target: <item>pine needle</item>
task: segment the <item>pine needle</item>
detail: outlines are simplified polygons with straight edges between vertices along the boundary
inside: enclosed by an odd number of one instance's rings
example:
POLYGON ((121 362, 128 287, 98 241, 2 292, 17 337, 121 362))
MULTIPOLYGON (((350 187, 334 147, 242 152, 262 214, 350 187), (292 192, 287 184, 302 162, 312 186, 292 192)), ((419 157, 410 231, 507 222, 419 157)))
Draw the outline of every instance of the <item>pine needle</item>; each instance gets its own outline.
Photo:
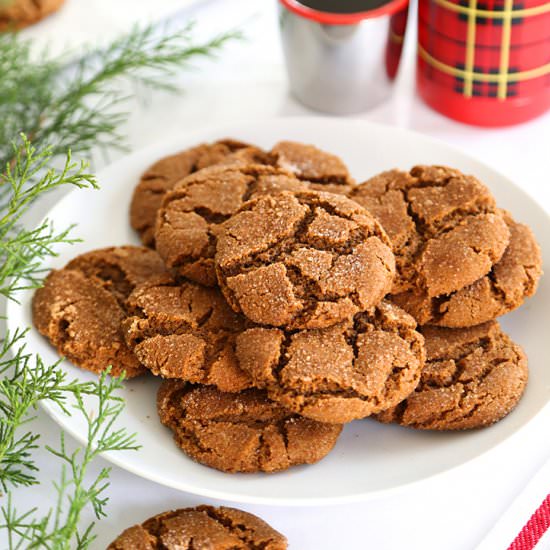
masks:
MULTIPOLYGON (((155 89, 174 90, 172 83, 178 70, 189 67, 193 59, 215 55, 228 41, 240 37, 239 33, 229 32, 197 46, 191 40, 191 26, 170 34, 150 25, 133 31, 100 51, 89 53, 74 65, 66 66, 59 60, 32 62, 30 44, 16 35, 0 35, 0 211, 0 295, 15 301, 18 290, 38 287, 44 275, 43 265, 61 243, 72 243, 71 227, 56 229, 48 219, 35 229, 28 229, 21 225, 22 217, 36 200, 53 189, 61 187, 95 188, 97 184, 86 163, 73 161, 74 153, 90 153, 98 147, 124 147, 119 127, 129 116, 122 110, 127 97, 120 92, 124 80, 155 89)), ((134 436, 114 426, 125 405, 115 393, 122 385, 122 378, 110 378, 106 371, 95 384, 69 379, 56 363, 47 366, 42 359, 27 352, 24 342, 26 331, 16 331, 0 340, 0 484, 6 499, 1 509, 0 529, 7 530, 8 548, 87 549, 95 537, 93 523, 83 528, 80 524, 82 512, 90 506, 98 519, 105 515, 109 470, 104 468, 93 480, 87 473, 88 466, 103 451, 138 449, 134 436), (47 400, 54 403, 65 413, 74 414, 69 405, 76 402, 76 413, 84 416, 88 428, 86 447, 72 452, 67 449, 63 434, 58 448, 47 448, 63 465, 60 480, 54 484, 57 497, 56 505, 44 514, 35 508, 21 513, 13 506, 12 489, 36 485, 38 470, 32 456, 40 443, 38 434, 31 429, 37 403, 47 400), (91 415, 85 405, 84 396, 96 398, 99 411, 91 415)))

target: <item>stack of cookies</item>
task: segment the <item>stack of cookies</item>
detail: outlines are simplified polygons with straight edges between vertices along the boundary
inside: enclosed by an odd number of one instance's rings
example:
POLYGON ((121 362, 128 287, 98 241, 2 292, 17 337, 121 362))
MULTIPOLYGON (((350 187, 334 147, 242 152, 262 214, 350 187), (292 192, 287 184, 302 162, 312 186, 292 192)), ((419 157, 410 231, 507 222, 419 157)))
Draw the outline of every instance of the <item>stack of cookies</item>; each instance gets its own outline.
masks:
POLYGON ((65 268, 51 273, 33 300, 34 325, 74 364, 99 373, 111 364, 113 373, 130 377, 148 372, 163 379, 156 399, 160 421, 173 431, 176 443, 194 460, 226 472, 272 472, 320 460, 333 448, 344 423, 372 416, 378 420, 431 430, 467 429, 490 425, 505 416, 519 401, 527 381, 527 361, 520 347, 502 332, 495 318, 515 308, 535 292, 541 269, 540 251, 530 230, 497 207, 488 189, 473 177, 445 167, 415 167, 409 172, 389 171, 357 185, 340 158, 309 145, 283 141, 268 151, 230 139, 198 146, 158 161, 144 173, 131 198, 130 223, 141 237, 144 247, 127 246, 93 251, 73 259, 65 268))

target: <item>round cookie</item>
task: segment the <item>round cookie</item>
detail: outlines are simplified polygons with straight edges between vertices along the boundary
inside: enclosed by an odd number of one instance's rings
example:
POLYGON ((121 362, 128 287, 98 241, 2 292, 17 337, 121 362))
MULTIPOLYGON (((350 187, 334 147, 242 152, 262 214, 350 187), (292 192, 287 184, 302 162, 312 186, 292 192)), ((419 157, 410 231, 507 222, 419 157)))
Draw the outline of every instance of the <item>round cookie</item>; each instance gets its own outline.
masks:
POLYGON ((19 29, 36 23, 59 9, 66 0, 4 0, 0 5, 0 31, 19 29))
POLYGON ((119 376, 124 370, 128 378, 147 372, 125 343, 120 324, 127 315, 125 308, 125 299, 135 285, 164 273, 164 266, 156 253, 146 248, 126 246, 91 251, 76 258, 61 270, 53 270, 46 279, 43 287, 36 291, 32 304, 33 323, 41 334, 45 336, 59 352, 77 366, 98 373, 111 364, 111 374, 119 376))
POLYGON ((493 424, 508 414, 517 404, 525 389, 528 377, 527 359, 520 346, 512 342, 495 320, 477 326, 459 329, 432 327, 423 327, 422 332, 425 338, 427 361, 418 387, 408 398, 398 405, 381 413, 377 419, 383 422, 392 422, 420 429, 433 430, 459 430, 477 428, 493 424))
POLYGON ((157 408, 161 422, 173 431, 176 443, 190 457, 200 463, 226 472, 273 472, 283 470, 295 465, 315 463, 328 454, 336 442, 342 428, 340 424, 327 424, 301 417, 270 401, 262 391, 251 389, 238 393, 221 392, 212 386, 193 386, 177 380, 166 380, 160 387, 157 398, 157 408))
POLYGON ((376 220, 363 208, 341 195, 311 191, 293 192, 282 192, 275 196, 262 196, 249 201, 223 225, 218 235, 215 260, 219 283, 226 298, 233 309, 243 313, 255 323, 292 328, 323 328, 350 318, 359 311, 370 309, 377 305, 391 288, 395 270, 394 258, 386 235, 376 220))
POLYGON ((168 279, 137 287, 128 298, 127 305, 131 315, 122 324, 126 342, 141 363, 154 374, 167 378, 175 378, 197 383, 216 385, 222 391, 238 392, 251 386, 251 379, 239 368, 234 351, 236 336, 246 328, 246 319, 230 310, 218 288, 208 288, 188 281, 178 284, 168 279))
POLYGON ((348 196, 366 208, 377 218, 388 234, 396 257, 397 273, 392 290, 393 294, 408 291, 424 294, 431 298, 452 293, 471 284, 488 273, 501 258, 509 242, 510 232, 489 190, 474 177, 465 175, 457 170, 440 166, 416 166, 408 173, 395 170, 383 173, 352 189, 348 196))
POLYGON ((355 183, 343 161, 337 156, 322 150, 312 145, 289 141, 281 141, 271 149, 270 154, 275 157, 274 161, 275 165, 294 174, 298 179, 310 182, 312 189, 328 192, 346 194, 355 183))
POLYGON ((423 338, 415 329, 414 319, 396 306, 384 301, 373 314, 358 313, 353 320, 325 329, 285 332, 279 329, 255 328, 243 332, 237 339, 237 355, 241 367, 249 373, 257 387, 266 388, 270 399, 303 416, 326 423, 343 423, 371 415, 397 404, 413 391, 419 380, 424 361, 423 338))
POLYGON ((234 508, 224 507, 203 506, 181 509, 162 513, 127 529, 109 545, 107 550, 196 550, 200 549, 217 550, 286 550, 287 546, 286 538, 255 515, 234 508))
POLYGON ((190 174, 208 166, 215 165, 234 153, 244 150, 257 152, 258 149, 247 144, 230 139, 226 139, 209 144, 202 144, 161 159, 148 168, 141 177, 134 191, 130 207, 130 224, 139 234, 144 245, 149 246, 154 246, 154 229, 157 212, 161 206, 164 195, 170 190, 181 180, 190 174))
POLYGON ((167 272, 162 260, 156 252, 144 247, 127 245, 128 246, 111 247, 89 251, 76 257, 67 264, 65 269, 81 271, 86 277, 94 279, 101 284, 116 297, 120 304, 124 307, 126 300, 135 287, 156 278, 163 278, 167 276, 167 272))
POLYGON ((214 258, 217 236, 221 228, 221 224, 237 211, 251 196, 278 192, 282 190, 295 190, 306 189, 307 185, 288 173, 270 166, 258 165, 241 165, 237 163, 233 166, 213 166, 191 175, 178 184, 174 190, 166 194, 162 207, 158 214, 155 233, 156 249, 168 267, 179 277, 185 277, 207 286, 217 285, 214 263, 214 258))
POLYGON ((535 294, 542 271, 542 259, 540 249, 532 232, 528 226, 515 222, 509 213, 502 211, 510 232, 510 240, 505 252, 501 259, 488 274, 470 285, 453 293, 431 299, 422 293, 410 291, 392 296, 392 300, 414 316, 420 324, 427 324, 450 327, 465 327, 479 324, 505 314, 519 307, 526 298, 535 294))

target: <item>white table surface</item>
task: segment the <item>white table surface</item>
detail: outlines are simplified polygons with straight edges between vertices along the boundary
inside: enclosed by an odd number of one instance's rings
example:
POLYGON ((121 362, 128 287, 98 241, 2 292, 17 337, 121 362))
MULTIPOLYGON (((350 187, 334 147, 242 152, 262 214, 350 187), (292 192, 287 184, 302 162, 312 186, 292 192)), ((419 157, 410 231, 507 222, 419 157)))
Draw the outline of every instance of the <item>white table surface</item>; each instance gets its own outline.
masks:
MULTIPOLYGON (((550 411, 548 406, 534 421, 508 441, 475 461, 422 484, 377 500, 334 507, 288 509, 275 507, 240 505, 242 509, 258 514, 288 536, 291 550, 378 549, 462 550, 476 547, 526 484, 550 456, 548 430, 550 411)), ((247 41, 229 45, 216 63, 199 63, 199 71, 181 74, 186 92, 178 96, 152 94, 146 103, 133 106, 133 116, 124 130, 132 150, 204 125, 278 116, 312 114, 289 97, 278 35, 275 2, 270 0, 211 0, 189 10, 179 17, 184 22, 190 15, 198 20, 197 34, 199 38, 244 22, 247 41)), ((413 58, 409 57, 394 98, 360 118, 407 127, 441 139, 481 159, 507 174, 550 212, 550 113, 532 122, 508 129, 484 130, 455 123, 432 111, 415 98, 412 83, 413 58)), ((93 548, 104 548, 124 528, 161 511, 203 503, 221 503, 158 486, 113 466, 109 496, 108 517, 98 525, 99 536, 93 548)), ((53 504, 52 480, 58 479, 60 465, 44 450, 37 453, 41 485, 17 491, 16 504, 22 509, 34 506, 46 507, 53 504)), ((41 433, 43 444, 57 445, 59 428, 39 410, 33 429, 41 433)), ((49 195, 35 208, 28 223, 39 219, 59 195, 49 195)), ((110 464, 98 459, 93 471, 110 464)), ((90 4, 95 0, 68 0, 72 3, 90 4)), ((55 25, 52 19, 43 32, 49 32, 55 25)), ((55 31, 64 32, 60 22, 55 31)), ((0 539, 0 548, 8 545, 0 539)))

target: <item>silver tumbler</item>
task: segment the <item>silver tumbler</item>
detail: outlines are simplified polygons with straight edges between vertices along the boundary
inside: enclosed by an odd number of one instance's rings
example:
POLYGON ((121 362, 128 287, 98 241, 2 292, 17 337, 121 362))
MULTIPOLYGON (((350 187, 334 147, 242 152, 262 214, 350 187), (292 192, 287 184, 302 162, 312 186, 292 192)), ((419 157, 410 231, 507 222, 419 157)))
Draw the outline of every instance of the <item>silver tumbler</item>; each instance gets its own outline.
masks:
POLYGON ((374 9, 351 13, 334 13, 312 9, 295 0, 279 0, 281 36, 291 92, 302 103, 316 110, 334 114, 348 114, 368 110, 389 97, 400 62, 407 17, 408 0, 392 0, 374 9))

